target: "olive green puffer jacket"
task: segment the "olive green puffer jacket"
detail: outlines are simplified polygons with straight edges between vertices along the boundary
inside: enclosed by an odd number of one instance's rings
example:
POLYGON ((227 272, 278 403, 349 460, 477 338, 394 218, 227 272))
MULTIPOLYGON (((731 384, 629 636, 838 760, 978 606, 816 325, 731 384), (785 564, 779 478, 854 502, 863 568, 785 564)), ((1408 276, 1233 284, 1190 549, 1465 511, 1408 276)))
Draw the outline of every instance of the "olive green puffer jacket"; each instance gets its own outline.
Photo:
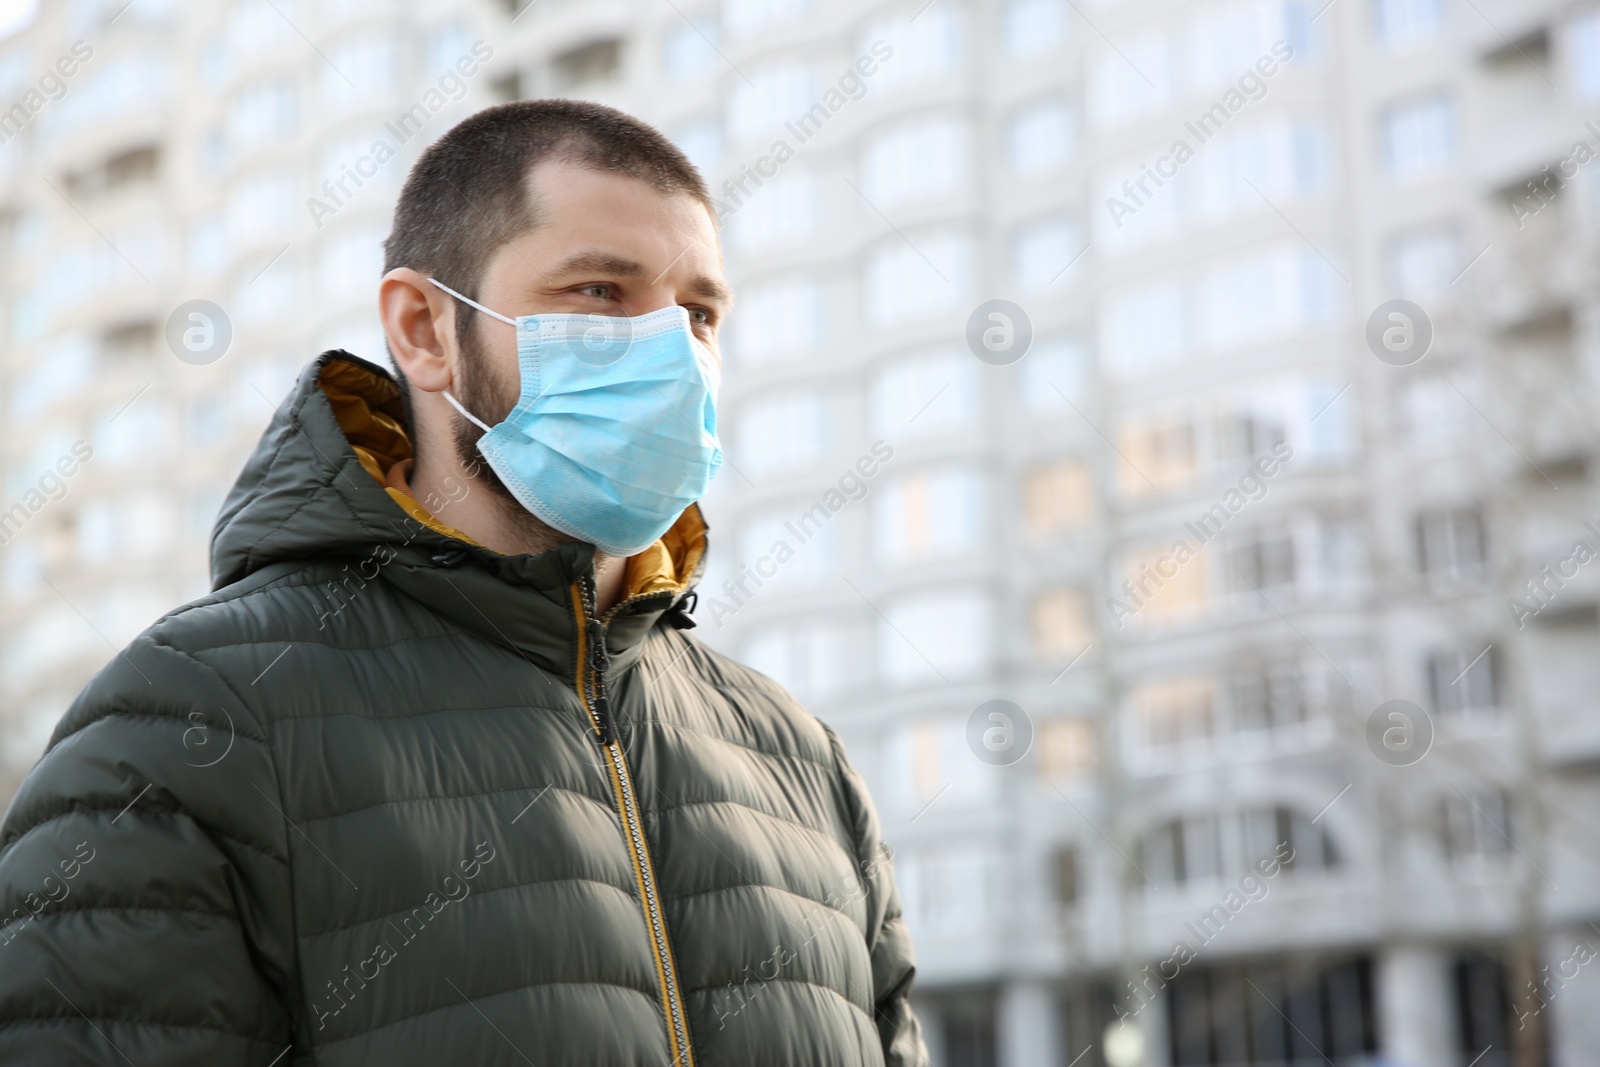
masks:
POLYGON ((398 427, 398 388, 384 371, 342 353, 327 353, 306 369, 228 497, 213 537, 214 593, 163 617, 102 670, 70 708, 6 815, 0 841, 0 1064, 519 1066, 925 1065, 918 1023, 908 1006, 913 957, 872 805, 834 735, 773 682, 706 648, 683 629, 682 601, 704 552, 704 525, 693 507, 661 542, 629 562, 628 595, 602 622, 586 622, 593 548, 571 543, 533 557, 499 555, 463 540, 383 477, 411 448, 398 427))

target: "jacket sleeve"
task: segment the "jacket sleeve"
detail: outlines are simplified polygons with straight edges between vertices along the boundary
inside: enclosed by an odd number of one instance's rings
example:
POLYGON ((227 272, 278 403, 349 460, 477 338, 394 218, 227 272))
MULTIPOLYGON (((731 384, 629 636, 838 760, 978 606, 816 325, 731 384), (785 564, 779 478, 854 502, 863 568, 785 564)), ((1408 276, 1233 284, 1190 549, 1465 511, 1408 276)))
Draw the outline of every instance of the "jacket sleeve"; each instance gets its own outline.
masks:
POLYGON ((260 727, 231 688, 203 662, 146 634, 110 663, 75 701, 13 801, 0 828, 0 1062, 59 1065, 126 1063, 220 1067, 273 1064, 291 1045, 293 945, 285 833, 269 751, 260 727))
POLYGON ((915 971, 914 952, 895 886, 889 848, 882 840, 879 822, 866 785, 849 762, 837 735, 828 730, 849 815, 852 820, 856 859, 865 882, 875 1015, 887 1067, 929 1067, 929 1055, 922 1038, 920 1024, 909 1002, 915 971))

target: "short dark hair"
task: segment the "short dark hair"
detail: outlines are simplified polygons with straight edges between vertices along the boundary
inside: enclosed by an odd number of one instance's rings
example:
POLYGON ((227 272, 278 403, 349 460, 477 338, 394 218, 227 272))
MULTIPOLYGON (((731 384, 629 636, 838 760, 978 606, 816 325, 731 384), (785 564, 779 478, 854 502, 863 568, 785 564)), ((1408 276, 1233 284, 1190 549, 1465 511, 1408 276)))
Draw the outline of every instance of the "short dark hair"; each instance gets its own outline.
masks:
MULTIPOLYGON (((538 223, 538 205, 530 200, 528 178, 535 165, 553 159, 641 179, 661 192, 691 195, 705 206, 715 225, 718 214, 698 169, 657 129, 616 109, 583 100, 543 99, 511 102, 481 110, 450 129, 424 151, 411 170, 400 193, 385 251, 384 273, 405 266, 435 277, 475 300, 486 264, 495 248, 522 235, 538 223)), ((464 351, 470 351, 475 311, 457 303, 457 338, 464 351)), ((401 384, 408 433, 414 431, 409 383, 396 362, 395 373, 401 384)))

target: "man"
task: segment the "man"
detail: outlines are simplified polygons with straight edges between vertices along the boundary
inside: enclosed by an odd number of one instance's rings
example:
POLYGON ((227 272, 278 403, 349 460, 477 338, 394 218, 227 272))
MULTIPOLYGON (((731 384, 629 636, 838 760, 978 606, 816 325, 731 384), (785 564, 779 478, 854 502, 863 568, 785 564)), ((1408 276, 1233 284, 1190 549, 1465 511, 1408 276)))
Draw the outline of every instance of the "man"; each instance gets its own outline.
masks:
POLYGON ((6 815, 0 846, 0 1060, 9 1063, 507 1065, 919 1065, 928 1062, 909 1002, 913 957, 872 805, 835 736, 772 682, 704 647, 684 631, 707 532, 695 500, 721 460, 714 431, 719 327, 730 306, 709 198, 695 168, 654 130, 607 107, 541 100, 491 108, 454 127, 421 157, 401 194, 378 301, 398 377, 340 351, 308 366, 227 499, 213 537, 214 593, 164 617, 103 669, 70 709, 6 815))

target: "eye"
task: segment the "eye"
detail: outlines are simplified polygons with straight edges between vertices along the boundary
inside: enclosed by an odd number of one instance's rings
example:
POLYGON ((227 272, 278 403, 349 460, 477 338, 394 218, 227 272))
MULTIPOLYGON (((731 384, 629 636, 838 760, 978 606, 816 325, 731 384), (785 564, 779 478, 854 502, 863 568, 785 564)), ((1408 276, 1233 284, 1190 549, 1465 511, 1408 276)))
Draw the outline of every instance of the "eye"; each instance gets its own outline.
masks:
POLYGON ((599 299, 609 299, 613 294, 613 287, 607 283, 596 283, 582 287, 577 291, 586 295, 591 295, 599 299))
POLYGON ((687 310, 693 326, 711 326, 713 319, 710 310, 702 307, 689 307, 687 310))

